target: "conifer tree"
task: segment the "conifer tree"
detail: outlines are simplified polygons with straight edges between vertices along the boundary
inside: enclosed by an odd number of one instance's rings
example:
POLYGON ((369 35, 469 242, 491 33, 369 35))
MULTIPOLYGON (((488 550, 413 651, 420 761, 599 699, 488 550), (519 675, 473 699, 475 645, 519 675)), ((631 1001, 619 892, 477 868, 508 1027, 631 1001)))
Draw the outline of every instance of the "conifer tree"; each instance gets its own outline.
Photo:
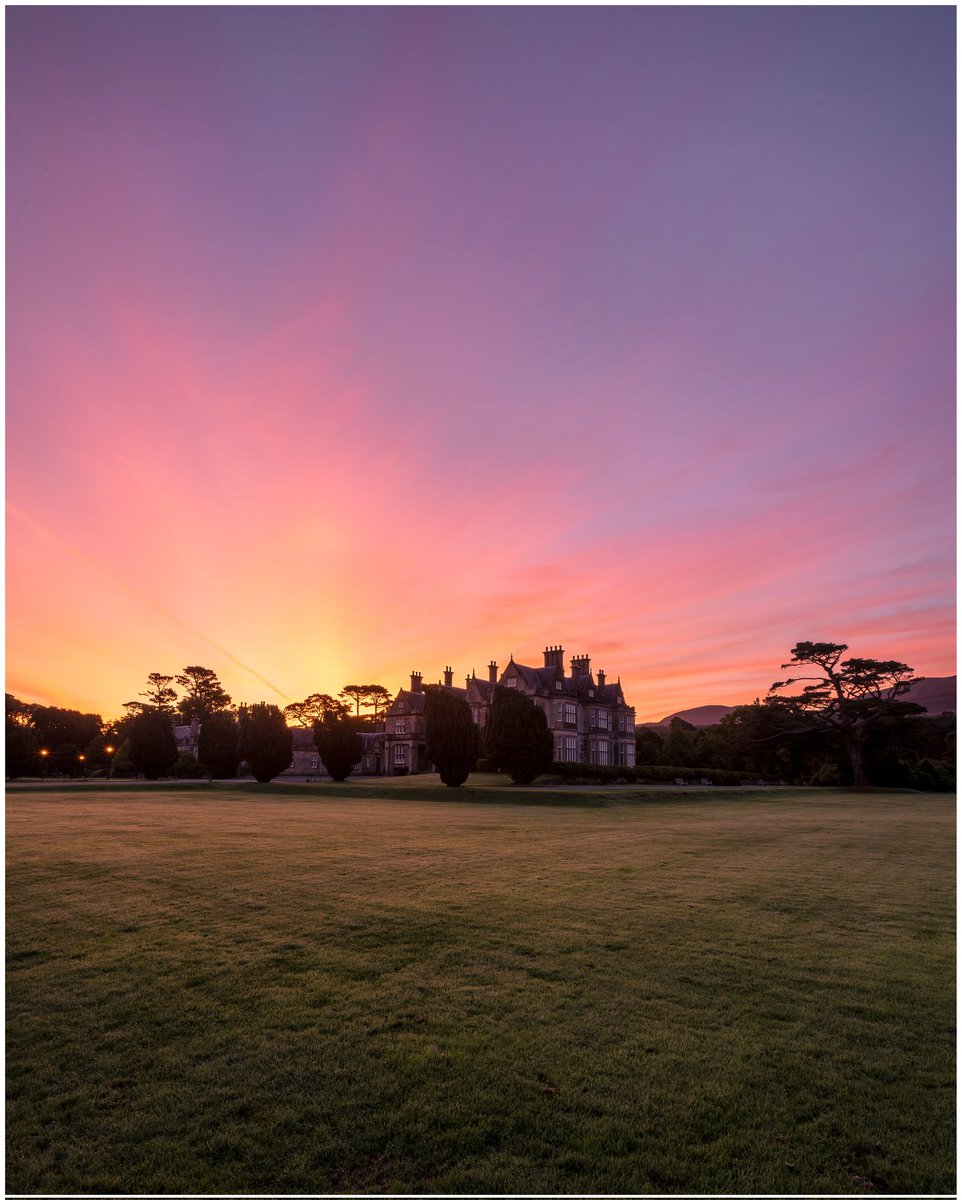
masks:
POLYGON ((338 717, 333 715, 314 724, 314 739, 322 764, 332 780, 340 782, 347 778, 361 759, 363 752, 363 740, 354 727, 350 717, 338 717))
POLYGON ((442 782, 451 787, 457 787, 464 783, 470 772, 476 768, 479 747, 478 730, 473 720, 468 702, 445 687, 429 686, 425 691, 426 752, 439 772, 442 782))
POLYGON ((239 748, 239 727, 235 715, 229 711, 215 712, 203 721, 198 738, 198 760, 211 777, 217 779, 230 779, 234 777, 242 757, 239 748))
POLYGON ((146 707, 141 712, 130 720, 127 730, 130 757, 136 770, 149 780, 155 780, 171 771, 178 759, 178 751, 170 715, 156 708, 146 707))
POLYGON ((293 733, 287 726, 281 710, 274 704, 259 703, 248 706, 242 706, 239 711, 239 753, 259 783, 268 782, 290 766, 293 760, 293 733))
POLYGON ((485 735, 486 755, 498 769, 507 773, 515 784, 527 785, 550 766, 553 758, 553 740, 544 712, 535 702, 516 690, 498 685, 495 690, 485 735))

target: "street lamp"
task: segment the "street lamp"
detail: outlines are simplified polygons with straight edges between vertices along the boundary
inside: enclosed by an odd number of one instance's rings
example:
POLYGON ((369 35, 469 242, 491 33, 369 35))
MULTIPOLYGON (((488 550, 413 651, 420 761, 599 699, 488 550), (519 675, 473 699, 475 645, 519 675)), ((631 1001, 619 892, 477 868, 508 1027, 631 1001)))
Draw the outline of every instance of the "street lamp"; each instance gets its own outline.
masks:
POLYGON ((109 745, 104 747, 105 752, 108 757, 108 779, 112 779, 113 763, 113 755, 115 752, 115 747, 109 745))
POLYGON ((39 753, 41 760, 41 769, 42 779, 46 780, 47 768, 47 761, 50 751, 45 748, 39 749, 39 753))
POLYGON ((78 760, 80 767, 81 779, 85 778, 85 765, 86 757, 83 753, 78 755, 78 760))

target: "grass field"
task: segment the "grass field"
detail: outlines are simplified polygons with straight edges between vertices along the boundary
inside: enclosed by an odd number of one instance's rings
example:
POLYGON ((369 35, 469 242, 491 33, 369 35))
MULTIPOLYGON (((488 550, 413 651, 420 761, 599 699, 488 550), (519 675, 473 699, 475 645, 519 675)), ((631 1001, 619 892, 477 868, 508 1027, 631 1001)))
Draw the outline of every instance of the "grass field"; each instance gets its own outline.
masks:
POLYGON ((520 805, 508 789, 468 792, 348 785, 10 790, 7 802, 8 1192, 119 1192, 954 1193, 954 797, 903 793, 757 792, 532 791, 520 805))

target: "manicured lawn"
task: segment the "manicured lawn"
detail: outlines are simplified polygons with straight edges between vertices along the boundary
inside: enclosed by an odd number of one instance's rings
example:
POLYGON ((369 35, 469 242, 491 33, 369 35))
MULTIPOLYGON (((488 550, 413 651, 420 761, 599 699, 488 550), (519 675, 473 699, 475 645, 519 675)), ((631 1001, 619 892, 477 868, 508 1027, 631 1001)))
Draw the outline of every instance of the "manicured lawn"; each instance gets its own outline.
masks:
POLYGON ((954 1193, 954 797, 893 793, 545 791, 512 805, 511 789, 479 789, 456 800, 438 788, 349 783, 266 787, 10 789, 8 794, 7 974, 7 1192, 954 1193))

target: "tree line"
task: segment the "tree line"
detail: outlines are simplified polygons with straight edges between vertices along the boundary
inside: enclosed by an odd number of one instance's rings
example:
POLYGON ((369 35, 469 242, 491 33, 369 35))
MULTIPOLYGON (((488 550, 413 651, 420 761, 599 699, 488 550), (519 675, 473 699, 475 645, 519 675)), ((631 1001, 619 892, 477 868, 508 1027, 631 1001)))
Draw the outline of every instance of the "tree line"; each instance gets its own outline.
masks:
POLYGON ((317 693, 283 708, 267 703, 235 705, 213 669, 197 665, 185 667, 179 674, 150 673, 138 698, 123 703, 124 717, 107 723, 97 714, 26 702, 6 694, 6 774, 11 778, 37 774, 44 776, 93 776, 158 778, 168 776, 231 779, 244 761, 258 780, 267 781, 288 768, 293 760, 293 725, 311 729, 323 761, 345 777, 361 758, 362 730, 373 728, 391 702, 390 692, 381 684, 347 684, 336 697, 317 693), (173 726, 198 723, 197 754, 179 751, 173 726))
MULTIPOLYGON (((725 772, 733 783, 741 777, 817 785, 872 785, 951 791, 955 785, 955 714, 928 716, 921 707, 902 698, 916 679, 910 667, 898 661, 843 657, 849 646, 839 643, 797 642, 783 668, 793 674, 773 683, 765 700, 738 707, 715 725, 699 729, 676 717, 667 731, 645 726, 636 731, 636 767, 552 763, 554 742, 543 709, 519 691, 496 686, 486 725, 479 730, 464 699, 445 687, 425 687, 426 754, 446 785, 459 787, 480 764, 525 785, 549 770, 569 779, 642 781, 666 778, 665 772, 725 772)), ((265 782, 290 767, 293 756, 293 726, 309 729, 325 771, 335 780, 346 779, 363 757, 363 730, 373 729, 390 704, 390 692, 379 684, 347 684, 336 697, 318 692, 283 708, 268 703, 234 706, 214 671, 194 665, 176 675, 150 674, 139 699, 125 703, 125 718, 106 726, 98 715, 27 703, 7 695, 7 776, 30 774, 140 774, 149 779, 172 773, 232 779, 243 761, 257 780, 265 782), (172 722, 200 724, 197 755, 178 753, 172 722)))

